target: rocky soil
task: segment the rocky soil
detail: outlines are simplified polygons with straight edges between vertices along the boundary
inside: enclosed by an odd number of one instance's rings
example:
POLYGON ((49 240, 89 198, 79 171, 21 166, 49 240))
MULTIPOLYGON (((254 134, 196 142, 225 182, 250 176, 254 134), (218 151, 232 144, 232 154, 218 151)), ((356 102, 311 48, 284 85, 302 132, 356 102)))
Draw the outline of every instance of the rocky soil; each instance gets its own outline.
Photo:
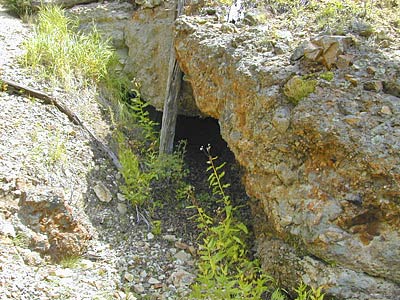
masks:
MULTIPOLYGON (((163 215, 163 230, 161 235, 156 236, 150 232, 146 224, 137 222, 136 211, 124 199, 118 189, 119 175, 117 171, 82 128, 71 123, 65 115, 52 105, 47 105, 38 100, 2 91, 0 95, 0 293, 0 299, 183 299, 188 292, 188 285, 194 281, 194 249, 185 231, 185 225, 174 221, 187 218, 178 211, 163 215)), ((109 139, 110 125, 104 113, 105 109, 96 100, 97 91, 92 88, 66 92, 20 68, 16 58, 22 53, 21 44, 30 34, 31 28, 9 14, 0 5, 0 76, 46 92, 70 107, 105 144, 109 139)))

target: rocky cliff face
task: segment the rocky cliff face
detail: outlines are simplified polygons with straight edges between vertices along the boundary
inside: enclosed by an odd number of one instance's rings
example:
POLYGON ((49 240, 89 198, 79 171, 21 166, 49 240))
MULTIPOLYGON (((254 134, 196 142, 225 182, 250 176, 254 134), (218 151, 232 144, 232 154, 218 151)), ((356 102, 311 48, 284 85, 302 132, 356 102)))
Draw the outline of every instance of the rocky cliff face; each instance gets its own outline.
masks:
POLYGON ((259 200, 259 207, 253 209, 260 219, 257 225, 258 252, 266 271, 276 276, 284 285, 294 287, 300 278, 308 284, 324 286, 328 294, 347 299, 400 299, 400 201, 400 102, 398 96, 399 50, 395 48, 388 52, 392 57, 372 49, 365 50, 365 40, 351 36, 318 38, 303 44, 295 50, 288 41, 293 38, 289 32, 275 33, 275 44, 268 43, 272 33, 264 27, 236 27, 232 24, 218 24, 207 18, 183 17, 176 22, 176 51, 181 67, 192 86, 196 104, 203 113, 219 120, 222 135, 246 172, 244 183, 249 194, 259 200))
MULTIPOLYGON (((287 287, 295 287, 300 279, 313 286, 323 286, 329 295, 345 299, 400 299, 400 150, 400 66, 399 34, 384 30, 375 33, 367 24, 356 22, 352 25, 353 34, 340 36, 324 35, 316 37, 314 33, 280 29, 270 22, 260 26, 238 26, 228 23, 219 23, 215 8, 205 10, 209 17, 182 17, 175 24, 175 48, 179 62, 185 74, 183 91, 180 102, 181 112, 188 115, 207 115, 219 120, 222 135, 245 170, 244 183, 248 193, 260 201, 253 209, 256 222, 258 252, 265 270, 287 287)), ((139 7, 124 3, 90 4, 81 12, 75 8, 84 20, 94 19, 105 27, 101 29, 111 36, 123 57, 124 70, 140 83, 142 96, 161 111, 165 97, 171 44, 173 39, 174 5, 172 1, 136 1, 139 7)), ((245 23, 254 25, 258 21, 250 13, 244 16, 245 23)), ((198 13, 201 9, 193 4, 186 9, 189 14, 198 13)))

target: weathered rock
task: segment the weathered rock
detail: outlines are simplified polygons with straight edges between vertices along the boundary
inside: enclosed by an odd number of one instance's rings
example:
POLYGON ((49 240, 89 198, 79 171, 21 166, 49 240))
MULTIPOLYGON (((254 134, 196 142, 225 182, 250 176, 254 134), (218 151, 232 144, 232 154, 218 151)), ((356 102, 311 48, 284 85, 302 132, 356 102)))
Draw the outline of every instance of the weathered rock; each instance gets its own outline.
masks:
POLYGON ((378 92, 382 90, 383 86, 381 81, 373 80, 375 81, 369 81, 364 83, 364 89, 368 91, 378 92))
POLYGON ((291 58, 294 61, 301 59, 303 57, 310 61, 317 62, 322 64, 329 69, 336 63, 340 55, 342 55, 344 52, 353 42, 351 37, 339 36, 322 36, 311 39, 309 42, 302 43, 298 48, 296 48, 291 58))
POLYGON ((164 1, 160 0, 135 0, 135 2, 143 8, 153 8, 160 5, 164 1))
POLYGON ((189 286, 193 283, 196 277, 192 274, 184 270, 177 270, 176 272, 172 273, 172 274, 169 279, 169 281, 173 282, 174 285, 178 287, 189 286))
POLYGON ((390 81, 389 80, 384 82, 383 85, 383 89, 385 93, 395 96, 399 98, 400 98, 400 79, 397 79, 397 81, 394 80, 390 81))
POLYGON ((31 243, 34 249, 37 250, 43 254, 50 255, 53 259, 58 260, 68 256, 81 255, 87 247, 91 235, 88 229, 73 212, 71 208, 66 202, 62 190, 45 187, 41 188, 35 187, 35 189, 23 191, 19 205, 20 207, 18 214, 20 221, 31 231, 24 234, 31 237, 31 243))
MULTIPOLYGON (((162 110, 164 101, 166 99, 167 83, 169 72, 170 57, 173 40, 173 24, 175 16, 175 2, 174 1, 163 2, 158 6, 151 9, 142 9, 135 11, 126 29, 125 34, 126 45, 129 47, 129 56, 124 70, 135 78, 141 86, 141 96, 158 110, 162 110)), ((181 114, 190 115, 199 115, 200 113, 194 103, 191 88, 187 81, 183 80, 181 93, 179 97, 179 108, 181 114)))
MULTIPOLYGON (((400 129, 399 125, 400 105, 398 98, 382 93, 373 93, 363 90, 361 86, 316 83, 314 92, 304 96, 295 107, 284 95, 282 87, 295 73, 300 75, 309 73, 302 63, 291 64, 288 55, 273 57, 252 47, 258 39, 257 31, 246 32, 239 28, 237 33, 224 33, 218 24, 204 23, 192 18, 182 17, 176 22, 176 50, 179 63, 191 82, 197 105, 203 113, 218 119, 223 137, 245 170, 244 182, 248 193, 261 201, 257 212, 266 220, 266 224, 256 224, 259 246, 259 254, 267 270, 275 270, 279 278, 286 278, 285 285, 295 287, 299 276, 314 286, 327 283, 326 293, 336 297, 348 299, 395 299, 399 297, 400 269, 400 205, 398 201, 400 193, 400 129), (273 252, 268 238, 273 233, 278 244, 283 245, 285 241, 297 249, 287 260, 280 259, 280 245, 273 252), (390 114, 382 112, 384 105, 390 108, 390 114)), ((329 37, 317 40, 315 60, 325 59, 327 66, 333 66, 345 45, 346 38, 329 37)), ((347 78, 363 78, 357 73, 348 73, 347 78)), ((348 48, 346 54, 357 55, 357 49, 348 48)), ((304 56, 312 57, 312 51, 303 51, 304 56)), ((343 72, 333 78, 345 78, 343 72)))

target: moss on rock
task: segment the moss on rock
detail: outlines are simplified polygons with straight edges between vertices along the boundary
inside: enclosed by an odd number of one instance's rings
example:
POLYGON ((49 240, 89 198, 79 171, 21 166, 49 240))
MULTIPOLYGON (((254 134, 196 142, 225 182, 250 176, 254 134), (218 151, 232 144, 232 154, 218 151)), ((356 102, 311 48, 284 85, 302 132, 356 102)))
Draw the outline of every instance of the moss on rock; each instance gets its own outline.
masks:
POLYGON ((305 79, 300 76, 294 76, 286 83, 283 89, 283 93, 287 96, 292 103, 296 105, 300 102, 299 101, 306 97, 310 94, 315 91, 316 86, 317 82, 316 80, 306 79, 305 79))

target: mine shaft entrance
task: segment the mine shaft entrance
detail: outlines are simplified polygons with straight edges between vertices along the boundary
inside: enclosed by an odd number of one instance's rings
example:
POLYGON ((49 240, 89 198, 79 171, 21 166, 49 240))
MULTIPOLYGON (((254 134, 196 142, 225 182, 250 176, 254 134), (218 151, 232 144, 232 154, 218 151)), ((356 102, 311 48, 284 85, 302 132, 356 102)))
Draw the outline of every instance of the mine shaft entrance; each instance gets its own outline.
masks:
POLYGON ((226 174, 223 180, 231 185, 228 191, 235 203, 236 204, 245 204, 248 199, 241 181, 242 172, 233 154, 226 143, 223 139, 220 133, 220 128, 217 120, 212 118, 205 118, 182 116, 178 116, 176 125, 175 136, 175 145, 181 140, 186 140, 187 143, 186 150, 185 162, 190 172, 188 180, 196 189, 196 194, 209 192, 208 182, 207 181, 208 175, 206 171, 207 167, 207 157, 200 149, 201 146, 211 145, 211 154, 218 157, 217 164, 226 163, 224 170, 226 174))

